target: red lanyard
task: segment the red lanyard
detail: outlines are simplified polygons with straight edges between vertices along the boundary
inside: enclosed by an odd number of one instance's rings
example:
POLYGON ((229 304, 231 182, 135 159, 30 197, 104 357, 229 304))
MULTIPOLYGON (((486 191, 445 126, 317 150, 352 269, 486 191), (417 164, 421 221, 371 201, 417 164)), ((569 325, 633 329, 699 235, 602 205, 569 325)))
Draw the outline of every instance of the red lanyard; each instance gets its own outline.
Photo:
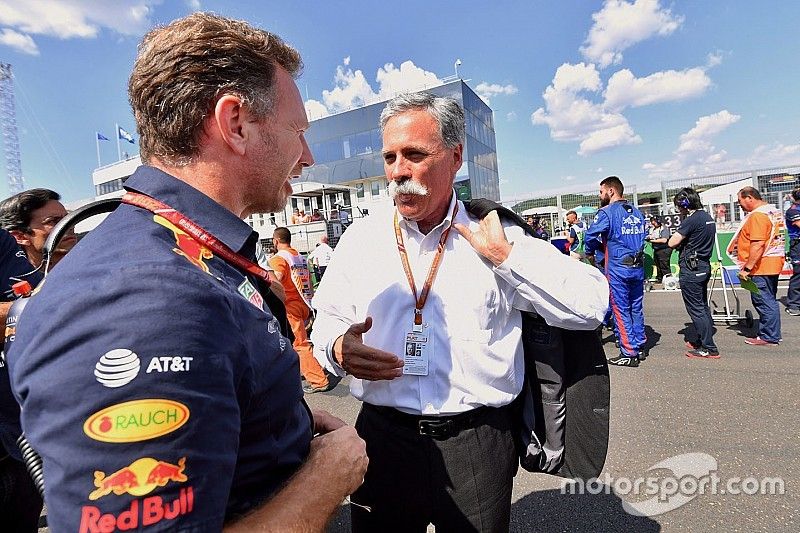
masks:
POLYGON ((395 213, 394 220, 394 226, 398 249, 406 276, 415 299, 415 312, 414 323, 417 327, 422 325, 422 311, 435 278, 445 249, 445 245, 458 209, 458 201, 456 201, 451 217, 451 223, 443 232, 439 240, 436 253, 423 286, 421 294, 417 297, 417 291, 412 271, 408 259, 401 231, 399 226, 397 210, 395 213))
POLYGON ((122 202, 142 208, 164 218, 185 232, 194 240, 235 266, 265 281, 268 286, 270 283, 268 272, 252 261, 235 252, 222 242, 186 216, 167 205, 151 197, 137 193, 126 192, 122 198, 122 202))

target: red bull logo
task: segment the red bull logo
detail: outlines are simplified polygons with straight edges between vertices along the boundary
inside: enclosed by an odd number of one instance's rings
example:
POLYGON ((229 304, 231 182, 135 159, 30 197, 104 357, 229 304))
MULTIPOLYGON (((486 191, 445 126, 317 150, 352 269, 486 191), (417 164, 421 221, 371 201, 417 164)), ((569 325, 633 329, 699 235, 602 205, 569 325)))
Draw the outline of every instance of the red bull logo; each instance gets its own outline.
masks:
POLYGON ((150 493, 157 487, 165 487, 169 482, 182 483, 188 479, 184 473, 186 458, 184 457, 179 460, 177 465, 147 457, 138 459, 129 465, 116 471, 109 475, 102 471, 94 471, 94 484, 96 489, 89 495, 89 499, 93 501, 112 493, 119 496, 126 494, 137 496, 143 496, 150 493))
POLYGON ((79 533, 108 533, 118 530, 134 530, 159 523, 163 520, 172 520, 180 516, 187 515, 193 511, 194 497, 193 488, 190 486, 180 489, 177 499, 165 501, 162 497, 156 495, 144 498, 134 499, 126 509, 117 515, 110 513, 104 513, 96 506, 82 506, 79 533))
POLYGON ((207 248, 194 239, 188 234, 161 216, 154 215, 154 221, 172 231, 175 237, 178 248, 172 248, 175 253, 184 257, 193 264, 207 273, 210 273, 208 267, 204 261, 213 258, 213 253, 207 248))

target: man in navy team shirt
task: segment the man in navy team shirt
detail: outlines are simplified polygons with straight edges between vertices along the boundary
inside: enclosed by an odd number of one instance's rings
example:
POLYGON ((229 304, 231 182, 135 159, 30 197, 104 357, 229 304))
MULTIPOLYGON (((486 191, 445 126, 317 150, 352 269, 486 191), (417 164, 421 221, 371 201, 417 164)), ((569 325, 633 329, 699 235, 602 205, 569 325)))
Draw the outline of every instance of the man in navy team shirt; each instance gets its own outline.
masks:
POLYGON ((800 316, 800 187, 796 187, 790 194, 792 203, 785 213, 788 236, 790 240, 789 256, 793 267, 793 274, 790 280, 786 303, 787 304, 786 311, 789 315, 796 316, 800 316))

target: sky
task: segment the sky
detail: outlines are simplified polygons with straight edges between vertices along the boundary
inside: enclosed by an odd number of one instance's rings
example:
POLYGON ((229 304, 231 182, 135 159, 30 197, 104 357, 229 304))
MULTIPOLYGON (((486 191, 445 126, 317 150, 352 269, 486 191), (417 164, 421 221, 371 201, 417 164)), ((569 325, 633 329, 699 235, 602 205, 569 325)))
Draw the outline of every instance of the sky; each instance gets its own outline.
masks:
MULTIPOLYGON (((594 191, 600 179, 613 174, 642 191, 658 189, 660 180, 800 163, 800 40, 796 36, 800 2, 780 0, 681 1, 647 0, 407 1, 399 2, 322 0, 318 1, 104 0, 0 0, 0 62, 12 64, 22 171, 28 188, 45 187, 59 191, 67 202, 94 196, 91 173, 97 166, 96 131, 111 140, 99 142, 102 165, 117 161, 116 123, 138 139, 125 90, 140 38, 150 28, 201 9, 236 18, 276 33, 299 50, 306 66, 297 82, 311 119, 456 75, 455 62, 459 59, 458 73, 494 110, 501 194, 504 200, 523 199, 556 191, 594 191)), ((8 196, 5 158, 0 167, 0 198, 8 196)), ((122 140, 122 150, 135 154, 139 146, 122 140)))

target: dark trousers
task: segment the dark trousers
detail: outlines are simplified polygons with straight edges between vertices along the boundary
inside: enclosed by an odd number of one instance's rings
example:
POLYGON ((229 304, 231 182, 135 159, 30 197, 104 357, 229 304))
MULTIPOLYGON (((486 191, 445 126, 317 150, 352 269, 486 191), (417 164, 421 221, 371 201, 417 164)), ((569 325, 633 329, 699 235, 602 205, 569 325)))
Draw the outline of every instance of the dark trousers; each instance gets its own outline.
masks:
POLYGON ((759 331, 758 336, 763 340, 775 343, 780 342, 781 336, 780 309, 776 298, 779 275, 756 275, 751 278, 759 289, 759 294, 751 293, 751 297, 752 303, 759 315, 759 331))
POLYGON ((790 257, 793 268, 793 274, 789 282, 789 286, 787 294, 787 308, 798 310, 800 310, 800 239, 792 239, 790 243, 790 257))
MULTIPOLYGON (((0 531, 7 532, 37 532, 39 518, 44 503, 23 463, 7 455, 4 459, 0 460, 0 531)), ((4 452, 0 446, 0 456, 4 452)))
POLYGON ((710 264, 703 262, 699 262, 697 269, 692 270, 685 265, 681 267, 679 279, 682 297, 687 311, 697 333, 697 337, 689 340, 693 343, 698 344, 711 352, 718 353, 718 349, 713 339, 713 321, 708 303, 707 287, 710 279, 710 264))
POLYGON ((665 275, 671 275, 670 259, 672 254, 672 249, 668 247, 660 249, 654 249, 654 256, 655 262, 657 269, 657 282, 661 283, 665 275))
POLYGON ((511 414, 508 408, 490 409, 476 417, 475 423, 451 437, 439 440, 423 434, 381 409, 364 403, 355 425, 360 436, 366 441, 369 464, 364 483, 351 497, 351 502, 371 507, 371 513, 356 505, 351 505, 352 532, 357 533, 388 532, 423 533, 431 522, 438 532, 505 532, 509 530, 512 487, 518 463, 511 432, 511 414))

